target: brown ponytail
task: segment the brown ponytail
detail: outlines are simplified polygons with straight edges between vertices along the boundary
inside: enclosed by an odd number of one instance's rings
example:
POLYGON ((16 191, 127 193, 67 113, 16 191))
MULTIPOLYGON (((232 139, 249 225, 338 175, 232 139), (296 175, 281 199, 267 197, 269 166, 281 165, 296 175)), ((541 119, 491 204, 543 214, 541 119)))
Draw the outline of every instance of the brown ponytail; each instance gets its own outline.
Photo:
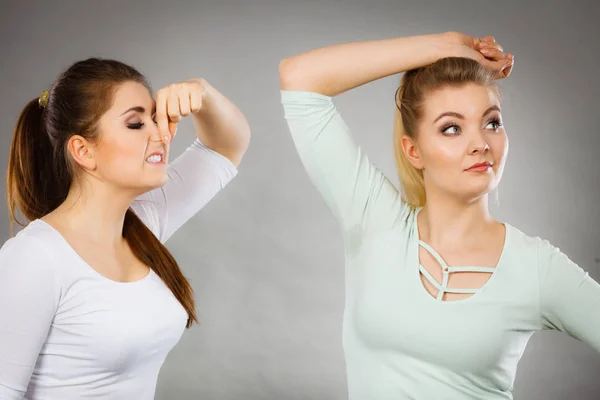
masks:
POLYGON ((197 322, 197 319, 194 308, 193 289, 179 268, 175 259, 150 230, 131 209, 128 209, 125 216, 123 235, 127 240, 133 252, 137 258, 145 264, 151 266, 156 273, 167 285, 174 295, 184 307, 188 313, 188 322, 186 326, 189 328, 193 322, 197 322))
POLYGON ((7 179, 7 193, 8 205, 11 218, 11 231, 13 221, 23 225, 16 216, 17 207, 25 217, 30 220, 42 217, 60 205, 65 199, 69 189, 67 181, 60 179, 56 173, 58 171, 53 162, 53 156, 54 150, 49 137, 46 133, 42 115, 44 110, 38 105, 38 99, 34 99, 27 104, 19 116, 14 132, 10 148, 7 179))
MULTIPOLYGON (((28 221, 41 218, 57 208, 67 197, 76 172, 76 167, 67 149, 67 144, 71 136, 76 133, 91 141, 98 139, 97 122, 112 104, 112 97, 120 84, 130 81, 141 83, 150 90, 149 84, 140 72, 130 66, 114 60, 91 58, 74 64, 61 75, 50 91, 48 101, 44 108, 40 106, 37 98, 29 102, 22 111, 16 124, 10 148, 7 178, 7 198, 12 228, 13 222, 25 226, 16 216, 18 209, 28 221)), ((123 235, 136 257, 142 262, 152 268, 179 301, 188 314, 187 328, 197 321, 193 290, 169 251, 132 210, 128 209, 124 219, 123 235)))

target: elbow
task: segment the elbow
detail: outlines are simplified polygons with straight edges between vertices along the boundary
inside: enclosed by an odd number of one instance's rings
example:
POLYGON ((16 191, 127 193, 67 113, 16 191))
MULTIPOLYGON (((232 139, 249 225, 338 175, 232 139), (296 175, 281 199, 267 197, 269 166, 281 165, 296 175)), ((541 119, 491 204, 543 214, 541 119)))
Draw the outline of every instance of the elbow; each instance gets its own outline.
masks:
POLYGON ((228 157, 237 168, 249 147, 252 133, 250 126, 247 120, 244 115, 240 111, 240 123, 237 130, 237 135, 235 144, 233 148, 228 157))
POLYGON ((297 60, 295 57, 291 57, 282 60, 279 65, 279 74, 280 90, 302 90, 303 88, 301 73, 301 69, 297 60))
POLYGON ((246 123, 242 131, 242 133, 240 137, 239 146, 239 151, 243 156, 249 147, 252 134, 252 133, 251 129, 249 125, 246 120, 246 123))

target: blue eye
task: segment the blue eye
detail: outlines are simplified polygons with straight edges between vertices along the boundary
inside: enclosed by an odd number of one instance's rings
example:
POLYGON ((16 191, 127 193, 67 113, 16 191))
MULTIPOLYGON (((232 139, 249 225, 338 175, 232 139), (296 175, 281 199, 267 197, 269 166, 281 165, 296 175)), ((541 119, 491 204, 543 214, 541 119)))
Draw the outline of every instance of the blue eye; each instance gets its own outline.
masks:
POLYGON ((441 132, 446 135, 455 135, 459 133, 459 128, 458 126, 454 124, 449 124, 451 125, 447 125, 443 128, 442 128, 441 132))
POLYGON ((498 128, 502 127, 502 123, 497 119, 493 119, 495 120, 490 121, 486 127, 486 128, 490 126, 491 125, 493 125, 493 127, 489 129, 495 130, 500 129, 498 128))

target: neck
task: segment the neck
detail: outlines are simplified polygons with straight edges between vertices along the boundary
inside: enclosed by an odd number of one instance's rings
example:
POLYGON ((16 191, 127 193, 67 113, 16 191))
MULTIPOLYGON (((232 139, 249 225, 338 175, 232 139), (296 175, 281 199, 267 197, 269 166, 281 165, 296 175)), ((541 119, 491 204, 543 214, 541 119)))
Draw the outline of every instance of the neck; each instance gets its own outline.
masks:
POLYGON ((439 195, 427 193, 427 203, 419 215, 419 230, 421 239, 429 242, 432 246, 443 247, 455 247, 455 245, 462 244, 478 237, 491 228, 495 223, 488 209, 488 194, 484 195, 474 201, 467 202, 456 199, 449 199, 447 195, 439 195))
POLYGON ((89 182, 85 184, 73 184, 66 199, 53 213, 52 219, 61 227, 67 231, 78 235, 82 235, 94 243, 102 245, 116 245, 122 243, 123 238, 122 234, 125 216, 127 210, 136 196, 128 193, 121 189, 96 182, 89 182))

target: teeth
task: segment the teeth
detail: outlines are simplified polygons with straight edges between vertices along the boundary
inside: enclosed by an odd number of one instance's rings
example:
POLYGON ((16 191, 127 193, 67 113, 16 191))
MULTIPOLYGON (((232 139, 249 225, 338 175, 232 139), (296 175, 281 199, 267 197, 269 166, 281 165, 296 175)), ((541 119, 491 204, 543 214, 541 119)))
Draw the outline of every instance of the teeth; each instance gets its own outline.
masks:
POLYGON ((152 155, 146 159, 146 161, 152 163, 156 163, 162 161, 162 156, 160 155, 152 155))

